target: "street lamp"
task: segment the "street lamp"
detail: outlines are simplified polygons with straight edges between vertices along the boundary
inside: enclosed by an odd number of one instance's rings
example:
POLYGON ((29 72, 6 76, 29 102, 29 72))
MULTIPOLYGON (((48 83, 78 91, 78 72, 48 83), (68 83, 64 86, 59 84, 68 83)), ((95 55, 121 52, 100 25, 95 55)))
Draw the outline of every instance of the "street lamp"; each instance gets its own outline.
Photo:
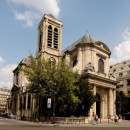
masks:
POLYGON ((82 118, 84 115, 84 105, 82 105, 82 118))
POLYGON ((54 95, 53 100, 53 122, 55 125, 55 91, 54 93, 53 97, 54 95))

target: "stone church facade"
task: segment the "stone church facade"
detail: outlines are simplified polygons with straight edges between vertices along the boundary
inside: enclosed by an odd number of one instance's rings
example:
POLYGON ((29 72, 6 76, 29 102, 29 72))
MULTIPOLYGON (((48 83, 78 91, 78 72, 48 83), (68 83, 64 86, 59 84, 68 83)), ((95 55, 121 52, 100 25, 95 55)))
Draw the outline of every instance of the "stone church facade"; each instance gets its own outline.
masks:
MULTIPOLYGON (((116 111, 115 107, 116 91, 116 82, 115 80, 109 72, 109 60, 111 53, 110 49, 107 46, 107 45, 91 36, 92 35, 86 35, 81 38, 75 42, 70 46, 64 50, 63 51, 61 50, 62 44, 62 22, 58 20, 53 16, 49 14, 50 15, 44 15, 38 26, 38 41, 37 50, 42 59, 43 58, 47 60, 59 62, 59 61, 62 57, 66 62, 71 65, 74 71, 78 70, 79 73, 84 75, 84 77, 93 87, 93 93, 97 96, 99 100, 93 104, 89 114, 91 118, 95 112, 98 116, 104 119, 109 117, 111 118, 115 115, 116 111)), ((23 116, 30 117, 34 115, 37 110, 36 101, 31 94, 30 94, 26 92, 26 87, 28 83, 28 82, 24 74, 20 71, 19 70, 19 66, 29 65, 29 57, 26 57, 21 61, 17 67, 13 72, 14 73, 13 86, 11 92, 11 97, 8 101, 7 111, 10 112, 14 113, 19 117, 23 116)))
POLYGON ((116 111, 115 107, 116 91, 116 82, 114 78, 113 79, 111 75, 109 72, 109 60, 111 53, 110 49, 107 46, 107 45, 100 41, 95 39, 95 38, 90 35, 85 35, 63 51, 63 55, 68 63, 70 63, 73 68, 73 70, 78 70, 80 74, 83 74, 85 78, 89 83, 93 85, 93 92, 99 99, 99 101, 95 102, 90 111, 90 117, 92 117, 94 113, 98 115, 100 117, 104 119, 104 118, 108 118, 108 116, 111 118, 115 115, 116 111))

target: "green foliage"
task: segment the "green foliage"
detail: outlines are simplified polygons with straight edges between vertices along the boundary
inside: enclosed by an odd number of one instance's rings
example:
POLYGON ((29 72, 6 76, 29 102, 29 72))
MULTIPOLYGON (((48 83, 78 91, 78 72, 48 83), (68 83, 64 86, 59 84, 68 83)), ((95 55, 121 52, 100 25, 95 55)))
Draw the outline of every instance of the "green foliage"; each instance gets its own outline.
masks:
POLYGON ((117 114, 122 114, 127 113, 127 109, 128 105, 127 107, 128 103, 128 98, 124 93, 123 91, 117 91, 116 94, 116 108, 117 114))
POLYGON ((76 114, 81 115, 82 108, 80 107, 83 105, 86 112, 85 114, 86 116, 88 112, 95 100, 95 99, 91 90, 91 85, 85 83, 87 82, 77 73, 79 72, 74 72, 70 66, 63 61, 60 61, 58 64, 54 63, 53 64, 48 61, 43 60, 40 58, 35 58, 32 56, 30 56, 30 64, 27 66, 22 66, 21 69, 23 71, 27 78, 29 82, 27 89, 28 92, 31 93, 36 96, 38 100, 41 100, 40 104, 45 104, 43 105, 39 105, 43 108, 41 109, 47 112, 48 111, 46 107, 46 102, 47 98, 52 98, 52 106, 55 97, 56 116, 65 116, 78 115, 76 114), (40 99, 45 99, 43 100, 40 99))
POLYGON ((32 56, 30 56, 30 62, 28 66, 22 66, 21 69, 23 71, 29 82, 28 87, 27 85, 27 90, 29 93, 33 93, 36 96, 44 96, 46 91, 45 89, 46 83, 45 75, 44 71, 45 71, 44 67, 46 66, 46 62, 43 64, 44 61, 41 61, 41 59, 37 59, 32 56))
POLYGON ((78 85, 79 87, 78 96, 80 100, 79 106, 79 110, 80 114, 79 112, 80 116, 82 111, 84 112, 82 114, 86 116, 87 116, 90 109, 93 104, 96 100, 96 95, 93 95, 92 86, 92 85, 87 83, 85 79, 81 76, 79 80, 78 85))

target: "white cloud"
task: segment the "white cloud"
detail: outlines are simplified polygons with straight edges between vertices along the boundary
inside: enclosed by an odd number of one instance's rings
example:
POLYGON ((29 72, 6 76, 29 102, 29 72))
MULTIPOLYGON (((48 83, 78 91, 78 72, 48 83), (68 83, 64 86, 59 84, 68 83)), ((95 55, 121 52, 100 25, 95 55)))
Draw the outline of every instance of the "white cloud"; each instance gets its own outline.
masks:
POLYGON ((50 13, 56 17, 60 16, 59 15, 60 10, 58 2, 60 0, 7 0, 14 5, 14 8, 16 8, 16 6, 20 7, 24 7, 25 10, 23 11, 18 10, 14 9, 17 11, 14 11, 15 17, 18 20, 24 21, 26 26, 33 26, 35 20, 39 20, 42 16, 44 14, 48 14, 50 13))
POLYGON ((0 87, 6 87, 11 88, 13 83, 13 71, 16 67, 18 65, 14 64, 11 64, 7 65, 3 67, 0 68, 0 87))
POLYGON ((34 21, 40 18, 39 14, 34 12, 26 11, 24 13, 16 12, 15 10, 15 15, 16 19, 21 21, 25 22, 25 25, 23 26, 28 26, 29 27, 33 26, 33 21, 34 21))
POLYGON ((122 43, 118 44, 119 45, 115 47, 114 50, 114 54, 112 58, 110 60, 110 64, 114 64, 122 61, 130 59, 130 32, 129 28, 126 28, 124 32, 122 33, 123 41, 122 43))
POLYGON ((0 63, 3 63, 4 61, 4 60, 0 55, 0 63))
POLYGON ((122 34, 123 39, 126 41, 130 41, 130 28, 126 28, 124 32, 122 34))

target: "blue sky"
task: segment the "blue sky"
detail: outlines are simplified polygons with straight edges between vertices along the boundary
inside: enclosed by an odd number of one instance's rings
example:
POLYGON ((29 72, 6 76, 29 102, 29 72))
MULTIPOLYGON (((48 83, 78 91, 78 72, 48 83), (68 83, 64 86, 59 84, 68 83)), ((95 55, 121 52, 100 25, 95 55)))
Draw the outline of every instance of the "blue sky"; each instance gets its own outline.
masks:
POLYGON ((37 30, 38 24, 45 13, 47 14, 50 13, 63 22, 62 49, 64 49, 77 40, 86 34, 87 29, 87 33, 91 35, 97 39, 105 43, 110 49, 112 53, 110 61, 110 65, 124 60, 130 59, 130 4, 130 0, 0 0, 0 87, 6 86, 10 88, 12 87, 12 80, 13 82, 12 71, 20 61, 23 58, 30 54, 30 52, 35 55, 37 44, 37 30))

